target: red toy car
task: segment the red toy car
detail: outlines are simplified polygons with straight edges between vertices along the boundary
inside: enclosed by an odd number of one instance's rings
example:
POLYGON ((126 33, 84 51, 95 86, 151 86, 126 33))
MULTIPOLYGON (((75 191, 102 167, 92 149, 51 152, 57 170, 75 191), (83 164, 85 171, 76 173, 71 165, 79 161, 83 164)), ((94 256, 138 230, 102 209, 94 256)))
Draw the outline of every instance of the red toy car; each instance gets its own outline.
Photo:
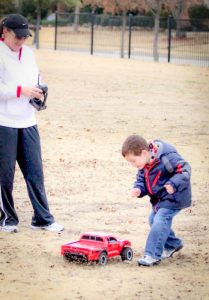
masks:
POLYGON ((131 248, 131 242, 127 240, 120 240, 111 235, 106 233, 96 232, 87 232, 81 235, 80 240, 66 243, 61 246, 61 255, 66 259, 70 261, 76 260, 74 261, 87 262, 94 261, 101 265, 105 265, 109 258, 120 255, 123 261, 128 260, 126 261, 131 261, 133 257, 133 252, 131 248))

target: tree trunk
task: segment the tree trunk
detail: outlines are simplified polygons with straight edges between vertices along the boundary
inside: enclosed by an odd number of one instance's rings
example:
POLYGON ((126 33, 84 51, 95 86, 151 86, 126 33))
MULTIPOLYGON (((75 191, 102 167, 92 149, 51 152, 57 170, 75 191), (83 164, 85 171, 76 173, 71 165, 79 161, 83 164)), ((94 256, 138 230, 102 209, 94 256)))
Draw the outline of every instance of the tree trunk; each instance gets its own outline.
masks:
POLYGON ((81 4, 77 3, 75 9, 75 15, 74 19, 73 30, 74 32, 78 32, 79 22, 80 7, 80 5, 81 4))
POLYGON ((176 26, 176 38, 180 38, 185 37, 185 32, 182 32, 181 27, 182 27, 181 24, 181 16, 184 9, 185 1, 186 0, 178 0, 176 14, 175 12, 176 26))
POLYGON ((34 42, 36 46, 36 49, 39 49, 39 34, 41 19, 41 0, 38 0, 37 3, 37 15, 36 24, 35 35, 34 42))
POLYGON ((64 10, 64 5, 62 3, 58 2, 57 3, 57 11, 58 13, 62 13, 66 10, 64 10))
POLYGON ((22 1, 20 0, 15 0, 15 4, 17 8, 17 13, 19 13, 20 15, 22 8, 22 1))
POLYGON ((155 16, 154 25, 154 31, 153 48, 153 55, 154 61, 159 61, 158 45, 159 37, 160 21, 161 2, 161 0, 157 0, 157 7, 155 16))
POLYGON ((209 8, 209 0, 204 0, 204 3, 207 8, 209 8))
POLYGON ((122 20, 122 26, 121 41, 121 58, 124 58, 124 46, 125 40, 126 24, 126 15, 127 14, 123 13, 122 20))

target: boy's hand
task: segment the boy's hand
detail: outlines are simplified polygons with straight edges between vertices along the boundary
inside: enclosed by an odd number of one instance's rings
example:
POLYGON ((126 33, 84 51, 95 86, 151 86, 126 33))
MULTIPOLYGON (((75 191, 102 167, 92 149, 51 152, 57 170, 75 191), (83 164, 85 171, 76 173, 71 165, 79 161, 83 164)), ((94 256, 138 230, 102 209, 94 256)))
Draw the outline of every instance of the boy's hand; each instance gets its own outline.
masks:
POLYGON ((133 188, 131 192, 131 196, 134 197, 139 197, 141 193, 141 190, 138 188, 133 188))
POLYGON ((174 193, 174 189, 172 185, 168 184, 164 185, 165 188, 168 193, 169 194, 173 194, 174 193))

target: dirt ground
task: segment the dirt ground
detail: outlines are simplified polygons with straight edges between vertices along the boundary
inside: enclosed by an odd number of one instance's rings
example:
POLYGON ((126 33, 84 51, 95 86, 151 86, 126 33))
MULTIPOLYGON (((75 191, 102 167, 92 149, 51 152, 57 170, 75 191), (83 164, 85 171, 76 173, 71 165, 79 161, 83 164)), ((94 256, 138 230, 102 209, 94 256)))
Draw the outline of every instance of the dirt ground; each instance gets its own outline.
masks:
POLYGON ((96 57, 46 50, 38 50, 36 55, 43 79, 49 86, 48 109, 37 114, 41 138, 46 188, 51 210, 58 222, 64 224, 66 230, 60 234, 45 232, 34 232, 29 228, 32 212, 24 181, 17 166, 14 189, 15 202, 20 221, 19 226, 20 232, 15 234, 0 233, 0 300, 65 300, 82 299, 86 300, 121 299, 191 299, 204 300, 209 299, 209 226, 208 222, 209 206, 208 202, 209 182, 209 69, 196 67, 149 63, 138 61, 96 57), (133 199, 129 195, 136 171, 120 155, 121 145, 126 137, 136 132, 147 138, 160 138, 175 145, 181 153, 191 164, 193 172, 192 177, 193 203, 192 212, 183 211, 175 218, 173 226, 176 232, 184 241, 185 247, 171 259, 167 259, 157 266, 149 268, 137 267, 137 261, 143 251, 149 229, 147 220, 150 209, 149 198, 133 199), (59 252, 61 244, 78 238, 82 232, 93 230, 112 232, 116 237, 131 239, 135 257, 131 263, 122 263, 120 258, 111 259, 106 266, 76 264, 64 262, 59 252))

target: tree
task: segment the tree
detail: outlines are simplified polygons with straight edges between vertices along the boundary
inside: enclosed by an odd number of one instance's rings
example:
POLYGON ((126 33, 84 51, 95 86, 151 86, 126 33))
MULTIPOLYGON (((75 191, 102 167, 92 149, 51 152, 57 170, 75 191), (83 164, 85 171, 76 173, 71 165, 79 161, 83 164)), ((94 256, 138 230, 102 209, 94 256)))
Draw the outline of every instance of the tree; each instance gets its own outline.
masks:
POLYGON ((80 10, 81 6, 81 2, 79 1, 78 0, 76 4, 75 2, 75 12, 74 23, 73 27, 75 32, 76 32, 78 31, 79 19, 80 10))
POLYGON ((144 9, 150 9, 152 12, 154 19, 154 29, 153 50, 153 56, 155 61, 159 61, 158 46, 159 33, 160 23, 160 14, 162 6, 162 4, 166 1, 164 0, 122 0, 124 1, 118 0, 83 0, 84 4, 90 4, 94 8, 99 6, 104 8, 104 11, 109 12, 113 14, 116 14, 127 13, 128 11, 144 9))
POLYGON ((41 15, 42 11, 45 7, 49 5, 49 1, 45 0, 35 0, 36 4, 36 12, 37 16, 36 19, 36 23, 35 38, 36 48, 39 49, 39 34, 41 19, 41 15))
POLYGON ((51 1, 54 5, 55 3, 57 7, 57 11, 60 6, 64 9, 63 10, 76 7, 76 5, 81 5, 81 1, 79 0, 51 0, 51 1))
MULTIPOLYGON (((77 6, 75 5, 81 2, 78 0, 19 0, 19 2, 23 2, 21 4, 22 9, 21 12, 30 19, 36 19, 35 33, 34 42, 36 45, 37 50, 39 47, 39 31, 41 27, 41 21, 42 17, 46 16, 50 8, 54 5, 58 8, 60 4, 66 8, 71 8, 77 6)), ((5 0, 3 1, 7 1, 9 0, 5 0)))
POLYGON ((189 12, 189 17, 192 19, 208 19, 209 17, 209 8, 208 8, 204 5, 194 5, 190 7, 189 6, 188 14, 189 12))
POLYGON ((203 0, 204 3, 207 8, 209 8, 209 0, 203 0))
POLYGON ((36 24, 34 26, 35 35, 34 36, 34 43, 36 46, 36 48, 39 48, 39 29, 41 28, 40 24, 41 22, 41 18, 47 17, 46 16, 50 7, 51 1, 47 0, 19 0, 19 6, 20 6, 19 10, 23 15, 27 17, 30 23, 34 20, 36 20, 36 24))
POLYGON ((122 0, 124 1, 118 0, 84 0, 82 1, 84 5, 92 5, 90 6, 94 9, 98 7, 104 8, 104 12, 111 13, 114 15, 117 14, 121 14, 126 13, 129 11, 136 10, 141 7, 144 1, 138 0, 122 0))
POLYGON ((185 33, 181 31, 181 21, 182 15, 185 9, 185 0, 174 0, 172 1, 167 1, 168 4, 172 12, 172 14, 176 22, 176 37, 179 38, 185 37, 185 33))
POLYGON ((52 3, 56 5, 58 13, 59 12, 63 12, 68 9, 75 8, 74 27, 74 31, 78 31, 79 19, 80 9, 82 5, 81 1, 79 0, 52 0, 52 3))
POLYGON ((209 8, 208 8, 204 5, 194 5, 190 7, 189 6, 188 14, 189 12, 190 21, 191 25, 195 27, 196 28, 203 30, 207 30, 208 32, 208 26, 209 12, 209 8))
POLYGON ((13 13, 17 11, 17 8, 15 0, 0 0, 0 18, 3 15, 13 13))
POLYGON ((153 13, 154 17, 154 30, 153 47, 153 55, 154 61, 159 61, 158 44, 159 39, 160 21, 160 14, 162 6, 162 4, 165 2, 162 0, 145 0, 146 3, 153 13))

